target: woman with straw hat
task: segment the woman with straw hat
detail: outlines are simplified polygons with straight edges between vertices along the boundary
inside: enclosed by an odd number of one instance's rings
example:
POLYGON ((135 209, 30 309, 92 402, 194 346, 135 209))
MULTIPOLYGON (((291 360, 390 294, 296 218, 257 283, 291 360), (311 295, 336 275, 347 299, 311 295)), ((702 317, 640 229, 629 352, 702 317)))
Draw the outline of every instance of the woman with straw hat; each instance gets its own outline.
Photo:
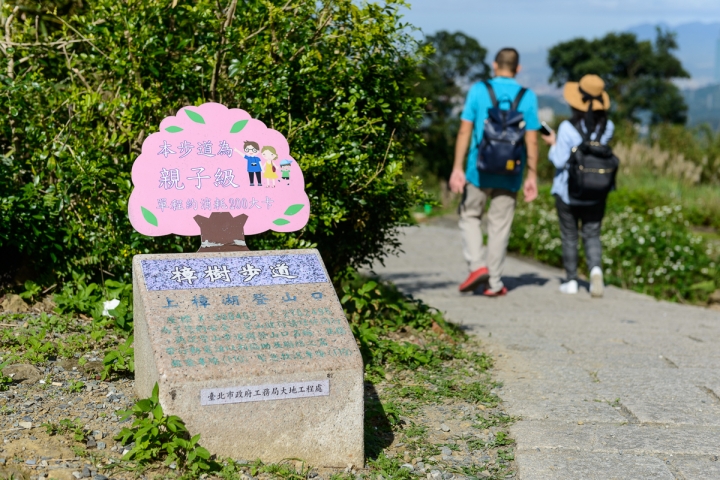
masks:
POLYGON ((551 192, 555 196, 561 234, 563 258, 567 279, 560 287, 560 292, 568 294, 576 294, 578 290, 577 273, 579 224, 583 242, 587 264, 590 269, 590 292, 593 297, 599 297, 603 295, 604 286, 601 262, 602 247, 600 239, 601 224, 605 209, 605 199, 593 201, 580 201, 570 198, 568 191, 568 182, 569 174, 566 165, 574 148, 583 142, 581 131, 591 140, 606 144, 611 140, 614 130, 613 122, 608 119, 607 112, 610 106, 610 100, 605 88, 604 82, 598 75, 585 75, 577 82, 567 82, 564 88, 563 96, 572 109, 572 117, 559 125, 557 136, 554 131, 542 138, 550 145, 549 160, 557 167, 551 192))

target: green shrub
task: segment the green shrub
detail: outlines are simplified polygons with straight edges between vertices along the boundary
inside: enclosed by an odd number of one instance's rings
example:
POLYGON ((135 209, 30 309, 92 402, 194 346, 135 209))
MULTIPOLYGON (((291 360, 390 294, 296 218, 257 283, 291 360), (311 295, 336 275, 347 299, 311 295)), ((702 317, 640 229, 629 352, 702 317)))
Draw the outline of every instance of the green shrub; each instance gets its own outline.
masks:
MULTIPOLYGON (((664 299, 698 302, 706 301, 710 293, 719 287, 718 252, 712 245, 690 231, 688 221, 684 218, 681 205, 641 208, 636 198, 621 190, 610 195, 601 237, 603 245, 603 265, 606 283, 623 287, 664 299)), ((562 266, 562 253, 560 235, 554 201, 547 187, 542 187, 539 199, 530 204, 519 204, 508 249, 555 266, 562 266)), ((581 254, 582 263, 585 257, 581 254)))
POLYGON ((403 166, 417 140, 416 126, 421 114, 421 104, 411 91, 418 61, 416 43, 399 20, 399 0, 378 4, 351 1, 269 0, 180 2, 173 0, 88 0, 57 14, 44 2, 11 0, 0 3, 7 39, 15 43, 0 60, 0 157, 0 245, 22 253, 36 270, 38 283, 49 284, 57 277, 70 280, 72 272, 88 274, 88 281, 99 281, 106 271, 127 283, 133 254, 190 251, 198 248, 199 240, 174 236, 148 238, 134 232, 127 218, 131 166, 147 136, 157 130, 161 119, 186 105, 212 101, 244 109, 288 137, 293 154, 304 171, 307 190, 312 203, 312 214, 306 229, 292 234, 268 233, 249 239, 251 249, 288 248, 318 245, 333 278, 349 265, 365 265, 398 247, 395 230, 409 220, 409 207, 422 197, 418 183, 403 179, 403 166), (16 2, 23 7, 10 17, 16 2))
POLYGON ((59 313, 82 314, 91 316, 97 321, 104 323, 111 322, 120 330, 126 334, 132 329, 133 308, 132 295, 132 285, 107 279, 104 284, 86 283, 86 275, 73 272, 72 276, 73 280, 64 284, 62 290, 52 297, 57 306, 55 310, 59 313), (108 311, 109 317, 103 316, 104 302, 113 299, 119 300, 120 304, 108 311))
POLYGON ((134 373, 134 348, 132 348, 134 339, 131 334, 124 343, 119 343, 116 348, 107 352, 103 360, 103 371, 101 374, 101 379, 104 380, 113 375, 120 374, 128 375, 134 373))
POLYGON ((343 295, 341 301, 346 315, 361 352, 369 380, 377 380, 383 377, 387 366, 415 369, 421 366, 434 367, 447 357, 446 344, 436 345, 419 344, 390 337, 390 333, 402 332, 409 336, 414 333, 431 331, 448 334, 451 339, 458 340, 464 338, 464 334, 455 326, 447 322, 440 312, 401 292, 392 284, 375 279, 371 279, 354 272, 342 284, 343 295))
POLYGON ((40 426, 45 427, 47 435, 53 436, 58 434, 65 435, 72 434, 74 440, 78 442, 84 441, 86 437, 86 431, 82 424, 79 423, 79 419, 73 420, 67 418, 62 420, 57 424, 49 422, 44 423, 40 426))
POLYGON ((215 461, 211 460, 209 451, 199 445, 200 435, 196 435, 191 437, 184 423, 179 417, 172 415, 165 415, 159 401, 159 388, 156 383, 150 398, 138 400, 131 410, 120 412, 120 416, 123 420, 131 416, 135 417, 132 426, 123 428, 115 438, 124 445, 134 443, 132 449, 124 455, 123 459, 136 461, 141 465, 164 459, 166 465, 176 464, 177 468, 182 472, 189 473, 191 478, 197 478, 202 472, 216 471, 221 468, 215 461))

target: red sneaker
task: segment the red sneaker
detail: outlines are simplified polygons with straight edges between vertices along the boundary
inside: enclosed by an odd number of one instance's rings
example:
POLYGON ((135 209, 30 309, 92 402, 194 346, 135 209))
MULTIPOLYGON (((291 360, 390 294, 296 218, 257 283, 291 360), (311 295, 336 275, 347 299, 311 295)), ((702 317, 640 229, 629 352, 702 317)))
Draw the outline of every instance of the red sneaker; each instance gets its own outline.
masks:
POLYGON ((489 278, 489 273, 487 267, 482 267, 470 273, 468 277, 459 287, 459 291, 464 293, 473 291, 482 284, 487 282, 489 278))
POLYGON ((508 291, 507 287, 503 286, 499 291, 495 292, 489 289, 489 288, 484 291, 484 296, 493 297, 505 296, 506 295, 508 291))

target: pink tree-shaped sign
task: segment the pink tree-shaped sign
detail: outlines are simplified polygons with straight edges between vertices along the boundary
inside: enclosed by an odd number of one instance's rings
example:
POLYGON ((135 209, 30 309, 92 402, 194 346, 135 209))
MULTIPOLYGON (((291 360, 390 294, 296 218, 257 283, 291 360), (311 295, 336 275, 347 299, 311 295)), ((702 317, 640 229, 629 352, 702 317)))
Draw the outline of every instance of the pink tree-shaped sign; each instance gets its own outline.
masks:
POLYGON ((130 222, 138 232, 150 236, 173 234, 189 236, 202 235, 201 251, 220 251, 247 250, 244 235, 268 231, 289 232, 303 228, 308 221, 310 210, 301 169, 290 154, 287 140, 281 133, 270 128, 241 109, 230 109, 218 103, 206 103, 197 107, 183 107, 176 116, 167 117, 161 122, 159 132, 152 134, 144 141, 141 154, 134 163, 132 171, 133 188, 128 207, 130 222))

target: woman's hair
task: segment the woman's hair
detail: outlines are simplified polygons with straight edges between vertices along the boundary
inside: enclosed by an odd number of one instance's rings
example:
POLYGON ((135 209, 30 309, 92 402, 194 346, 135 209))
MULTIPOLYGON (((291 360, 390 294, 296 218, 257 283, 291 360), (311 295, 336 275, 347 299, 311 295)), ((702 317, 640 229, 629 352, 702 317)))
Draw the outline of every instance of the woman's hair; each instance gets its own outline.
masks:
POLYGON ((277 153, 274 147, 270 146, 263 146, 261 152, 261 153, 265 151, 270 151, 277 159, 277 153))
POLYGON ((602 110, 584 111, 571 107, 572 113, 571 119, 570 121, 577 130, 580 131, 583 120, 584 122, 586 131, 590 134, 597 131, 598 133, 598 142, 606 128, 608 118, 606 110, 602 110))

